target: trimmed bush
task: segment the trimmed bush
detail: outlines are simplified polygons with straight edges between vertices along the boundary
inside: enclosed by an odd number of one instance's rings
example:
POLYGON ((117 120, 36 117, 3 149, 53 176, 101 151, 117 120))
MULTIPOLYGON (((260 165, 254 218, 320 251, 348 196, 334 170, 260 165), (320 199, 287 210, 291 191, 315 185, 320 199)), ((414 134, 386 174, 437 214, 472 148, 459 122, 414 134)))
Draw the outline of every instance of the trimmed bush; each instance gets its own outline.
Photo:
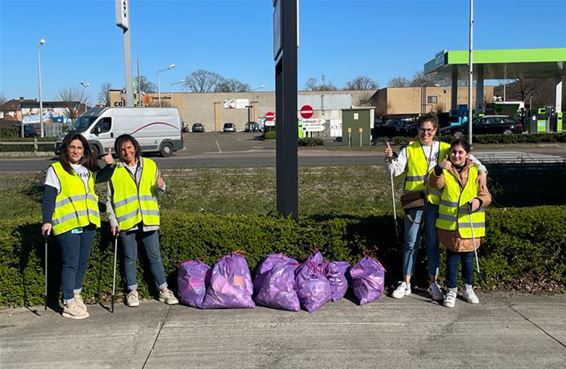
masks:
MULTIPOLYGON (((242 250, 253 270, 267 253, 282 251, 300 260, 308 256, 315 244, 327 258, 357 262, 367 250, 377 256, 387 270, 387 284, 393 284, 401 275, 401 246, 395 239, 393 220, 390 215, 327 215, 296 219, 267 216, 222 215, 172 212, 164 212, 161 232, 162 256, 170 288, 176 289, 177 268, 181 260, 198 258, 211 265, 224 255, 234 250, 242 250)), ((482 275, 477 280, 478 286, 489 289, 509 288, 527 291, 563 292, 566 284, 566 206, 507 209, 492 209, 488 214, 487 242, 478 250, 482 275)), ((0 306, 37 305, 42 302, 43 287, 44 243, 37 218, 23 217, 0 222, 0 306)), ((97 235, 84 285, 84 295, 87 300, 105 301, 111 292, 113 260, 113 241, 106 223, 97 235)), ((59 299, 60 273, 59 254, 55 239, 49 237, 49 296, 52 303, 59 299)), ((139 290, 143 297, 156 292, 146 261, 141 257, 138 273, 139 290)), ((414 281, 423 286, 427 285, 426 266, 423 249, 414 281)), ((121 267, 117 280, 118 292, 123 284, 121 267)))
POLYGON ((265 139, 275 139, 276 137, 276 131, 274 130, 271 130, 264 132, 263 137, 265 139))
POLYGON ((324 145, 324 141, 323 140, 319 138, 308 137, 306 138, 300 138, 298 141, 298 146, 304 146, 309 147, 318 146, 322 146, 324 145))

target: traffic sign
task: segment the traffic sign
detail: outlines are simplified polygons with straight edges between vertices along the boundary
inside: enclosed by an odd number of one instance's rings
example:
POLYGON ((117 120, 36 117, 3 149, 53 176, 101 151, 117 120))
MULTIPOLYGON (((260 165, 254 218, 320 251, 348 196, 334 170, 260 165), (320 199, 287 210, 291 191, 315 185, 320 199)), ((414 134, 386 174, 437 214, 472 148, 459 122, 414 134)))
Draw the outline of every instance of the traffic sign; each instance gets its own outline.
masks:
POLYGON ((304 119, 308 119, 312 117, 314 112, 312 106, 308 105, 303 105, 300 110, 300 114, 304 119))
POLYGON ((275 117, 275 113, 273 112, 267 112, 265 115, 265 119, 268 121, 273 121, 275 117))

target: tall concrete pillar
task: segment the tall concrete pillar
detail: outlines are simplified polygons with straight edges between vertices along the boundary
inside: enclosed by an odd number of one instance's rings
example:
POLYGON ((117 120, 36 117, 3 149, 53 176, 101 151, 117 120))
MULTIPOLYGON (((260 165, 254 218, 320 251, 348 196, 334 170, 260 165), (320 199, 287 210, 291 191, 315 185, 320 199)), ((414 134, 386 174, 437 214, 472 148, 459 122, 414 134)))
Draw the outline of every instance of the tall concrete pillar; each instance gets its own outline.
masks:
POLYGON ((562 85, 563 87, 562 80, 562 79, 559 75, 556 80, 557 84, 556 83, 555 98, 555 111, 557 112, 561 112, 562 110, 562 85))
POLYGON ((484 98, 484 65, 480 65, 476 65, 476 94, 475 109, 476 113, 485 113, 484 98))
POLYGON ((456 65, 452 67, 451 80, 451 105, 450 109, 451 113, 453 113, 457 111, 458 99, 458 78, 456 65))

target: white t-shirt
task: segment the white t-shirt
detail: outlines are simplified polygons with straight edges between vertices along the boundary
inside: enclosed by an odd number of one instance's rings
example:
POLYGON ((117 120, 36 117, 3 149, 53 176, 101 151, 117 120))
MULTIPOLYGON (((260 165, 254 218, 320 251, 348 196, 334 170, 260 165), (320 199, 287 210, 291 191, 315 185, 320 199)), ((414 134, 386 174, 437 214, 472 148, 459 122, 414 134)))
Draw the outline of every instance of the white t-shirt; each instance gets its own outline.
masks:
MULTIPOLYGON (((45 184, 46 185, 56 188, 59 193, 61 189, 60 181, 58 177, 55 172, 51 165, 48 169, 46 177, 45 184)), ((89 169, 80 164, 71 164, 72 169, 79 175, 84 182, 85 188, 88 193, 88 185, 89 173, 89 169)))

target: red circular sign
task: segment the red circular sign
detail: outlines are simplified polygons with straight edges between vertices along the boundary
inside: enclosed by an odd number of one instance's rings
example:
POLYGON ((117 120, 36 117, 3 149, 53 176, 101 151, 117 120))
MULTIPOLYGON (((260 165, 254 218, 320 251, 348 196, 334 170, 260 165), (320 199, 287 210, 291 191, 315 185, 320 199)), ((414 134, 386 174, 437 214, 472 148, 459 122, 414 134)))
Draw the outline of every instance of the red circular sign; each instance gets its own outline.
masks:
POLYGON ((273 121, 275 116, 274 112, 267 112, 265 115, 265 119, 268 121, 273 121))
POLYGON ((314 112, 312 106, 308 105, 305 105, 301 107, 300 112, 301 116, 306 119, 308 119, 312 117, 314 112))

